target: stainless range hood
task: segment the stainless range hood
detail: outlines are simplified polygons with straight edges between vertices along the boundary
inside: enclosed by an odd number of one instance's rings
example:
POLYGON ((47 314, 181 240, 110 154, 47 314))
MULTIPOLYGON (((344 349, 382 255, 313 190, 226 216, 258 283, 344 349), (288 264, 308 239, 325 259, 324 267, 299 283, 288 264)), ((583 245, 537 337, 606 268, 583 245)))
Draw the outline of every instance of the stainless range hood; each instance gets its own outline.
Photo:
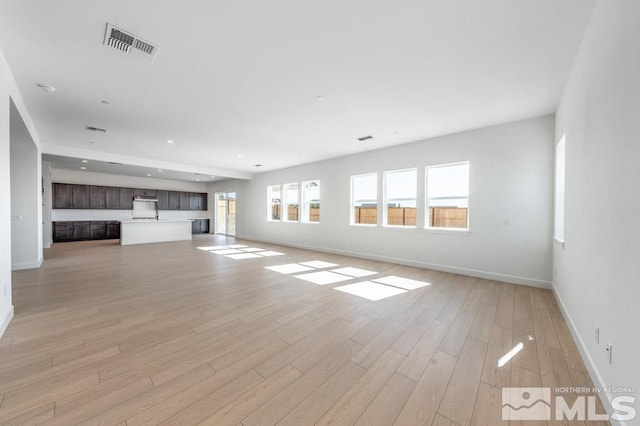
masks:
POLYGON ((158 202, 157 197, 152 196, 137 195, 135 195, 133 201, 148 202, 158 202))

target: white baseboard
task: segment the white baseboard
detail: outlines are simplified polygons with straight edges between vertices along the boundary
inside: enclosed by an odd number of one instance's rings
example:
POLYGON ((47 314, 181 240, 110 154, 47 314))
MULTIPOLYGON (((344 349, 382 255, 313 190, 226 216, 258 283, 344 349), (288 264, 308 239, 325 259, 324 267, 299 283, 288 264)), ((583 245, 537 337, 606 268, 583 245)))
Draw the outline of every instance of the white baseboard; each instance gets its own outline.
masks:
POLYGON ((0 339, 6 330, 14 314, 14 308, 12 304, 5 312, 1 313, 0 314, 0 339))
MULTIPOLYGON (((586 367, 595 387, 605 388, 605 384, 589 353, 586 349, 586 346, 581 336, 578 332, 574 322, 556 288, 552 285, 552 291, 570 331, 586 367)), ((610 400, 611 394, 607 392, 599 392, 598 394, 604 407, 609 415, 613 414, 611 411, 611 402, 610 400), (603 401, 603 397, 608 399, 604 400, 603 401)), ((622 424, 614 420, 611 420, 612 424, 622 424)))
POLYGON ((35 269, 40 268, 44 260, 42 256, 35 262, 28 262, 24 263, 12 264, 12 271, 30 269, 35 269))
POLYGON ((264 240, 247 237, 236 236, 236 238, 265 243, 273 244, 323 252, 385 262, 428 269, 464 275, 491 280, 524 285, 546 289, 552 289, 551 282, 543 280, 478 270, 454 266, 430 263, 399 258, 356 252, 306 245, 297 244, 289 242, 273 240, 264 240))

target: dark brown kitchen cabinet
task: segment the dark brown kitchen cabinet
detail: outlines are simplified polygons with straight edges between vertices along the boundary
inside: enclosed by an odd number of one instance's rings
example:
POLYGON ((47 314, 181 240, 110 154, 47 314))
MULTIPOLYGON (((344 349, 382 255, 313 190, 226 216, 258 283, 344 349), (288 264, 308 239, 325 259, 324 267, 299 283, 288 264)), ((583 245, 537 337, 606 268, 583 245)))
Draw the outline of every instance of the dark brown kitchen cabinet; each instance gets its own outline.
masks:
POLYGON ((53 222, 53 243, 75 241, 111 239, 120 239, 120 222, 114 221, 68 221, 64 222, 53 222))
POLYGON ((158 208, 160 210, 169 210, 169 191, 162 190, 158 190, 157 192, 158 208))
POLYGON ((90 222, 86 222, 74 222, 73 227, 73 238, 75 241, 82 240, 89 240, 91 237, 91 231, 90 222))
POLYGON ((89 185, 73 185, 72 190, 72 203, 74 209, 89 209, 89 185))
POLYGON ((133 202, 134 190, 131 188, 120 188, 120 200, 119 209, 128 210, 133 210, 133 202))
POLYGON ((53 186, 53 196, 52 203, 54 209, 69 209, 73 208, 72 197, 72 191, 73 185, 68 184, 54 183, 53 186))
POLYGON ((105 239, 119 239, 120 237, 120 222, 114 221, 107 221, 106 224, 106 232, 105 239))
POLYGON ((157 197, 157 190, 145 189, 135 189, 134 192, 134 196, 157 197))
POLYGON ((196 234, 207 233, 209 232, 209 219, 193 219, 192 222, 192 234, 196 234))
POLYGON ((105 187, 105 208, 108 209, 115 210, 120 209, 120 188, 116 187, 105 187))
POLYGON ((105 239, 106 235, 106 222, 102 221, 98 221, 94 222, 90 222, 90 239, 94 240, 105 239))
POLYGON ((169 191, 168 197, 168 210, 180 210, 180 192, 176 191, 169 191))
POLYGON ((180 196, 179 207, 180 210, 190 210, 190 193, 188 192, 180 192, 180 196))
POLYGON ((105 196, 105 186, 89 186, 89 209, 105 209, 106 205, 105 196))
POLYGON ((73 228, 74 230, 73 222, 53 222, 53 242, 60 242, 71 241, 74 239, 73 234, 73 228))
POLYGON ((205 193, 190 193, 190 203, 189 210, 206 210, 207 208, 206 203, 207 205, 207 194, 205 193))

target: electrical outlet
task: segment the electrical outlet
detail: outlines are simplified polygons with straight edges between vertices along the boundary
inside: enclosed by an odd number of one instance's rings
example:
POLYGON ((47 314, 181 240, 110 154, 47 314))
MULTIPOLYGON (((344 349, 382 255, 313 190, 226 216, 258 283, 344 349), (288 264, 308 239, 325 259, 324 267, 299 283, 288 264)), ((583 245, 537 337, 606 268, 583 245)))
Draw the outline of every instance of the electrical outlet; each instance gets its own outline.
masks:
POLYGON ((612 345, 609 343, 607 343, 606 346, 606 350, 608 354, 608 358, 609 364, 612 364, 613 359, 612 358, 612 345))
POLYGON ((598 326, 596 324, 595 329, 595 337, 596 343, 598 343, 599 345, 600 337, 600 330, 598 326))

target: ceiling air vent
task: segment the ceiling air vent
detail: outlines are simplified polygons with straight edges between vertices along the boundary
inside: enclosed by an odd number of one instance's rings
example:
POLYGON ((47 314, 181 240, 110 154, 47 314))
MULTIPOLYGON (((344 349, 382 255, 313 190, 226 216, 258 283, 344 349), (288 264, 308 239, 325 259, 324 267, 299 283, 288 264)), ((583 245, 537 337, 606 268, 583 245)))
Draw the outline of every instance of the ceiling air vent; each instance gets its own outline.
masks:
POLYGON ((96 132, 106 133, 106 129, 99 128, 92 126, 87 125, 85 128, 87 131, 91 131, 96 132))
POLYGON ((107 23, 105 33, 104 44, 121 52, 127 54, 137 53, 146 57, 151 61, 153 61, 158 51, 158 46, 148 42, 126 31, 107 23))
POLYGON ((364 141, 369 140, 374 138, 370 135, 366 135, 368 136, 359 137, 358 140, 360 141, 364 141))

